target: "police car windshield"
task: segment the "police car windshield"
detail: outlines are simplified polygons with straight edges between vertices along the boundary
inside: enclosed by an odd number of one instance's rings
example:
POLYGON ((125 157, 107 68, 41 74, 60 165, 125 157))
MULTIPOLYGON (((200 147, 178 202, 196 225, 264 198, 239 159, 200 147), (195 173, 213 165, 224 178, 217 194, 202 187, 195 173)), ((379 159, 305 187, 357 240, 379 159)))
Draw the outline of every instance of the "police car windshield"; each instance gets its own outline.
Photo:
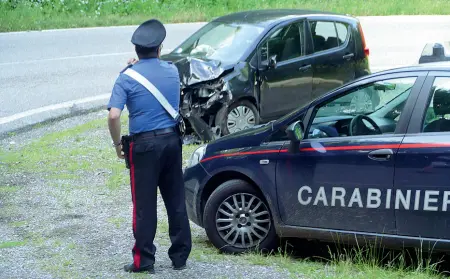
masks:
POLYGON ((190 56, 215 60, 226 61, 232 63, 238 61, 245 51, 253 44, 255 40, 264 30, 262 27, 248 24, 225 23, 221 22, 210 22, 176 49, 173 52, 174 54, 190 56))

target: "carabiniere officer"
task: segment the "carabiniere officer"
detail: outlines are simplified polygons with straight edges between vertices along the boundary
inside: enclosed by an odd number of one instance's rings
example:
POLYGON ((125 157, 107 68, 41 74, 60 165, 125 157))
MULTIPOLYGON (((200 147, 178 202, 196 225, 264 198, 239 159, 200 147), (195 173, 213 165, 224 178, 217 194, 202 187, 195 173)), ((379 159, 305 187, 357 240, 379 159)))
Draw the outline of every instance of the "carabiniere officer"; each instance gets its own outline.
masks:
MULTIPOLYGON (((128 272, 147 272, 154 273, 155 254, 156 250, 154 243, 157 221, 157 187, 158 185, 168 213, 169 233, 171 244, 168 253, 172 263, 172 267, 177 270, 185 268, 187 260, 191 250, 191 233, 185 205, 184 185, 182 177, 182 140, 177 128, 177 123, 152 94, 142 85, 122 71, 116 80, 108 106, 109 113, 108 124, 111 136, 119 158, 125 159, 127 167, 130 171, 131 194, 133 205, 132 227, 135 243, 132 249, 133 262, 123 268, 128 272), (129 114, 129 135, 121 137, 120 115, 126 104, 129 114)), ((143 76, 157 88, 177 112, 179 111, 180 93, 180 78, 177 68, 172 64, 159 59, 162 43, 166 36, 166 31, 162 23, 157 20, 153 19, 145 22, 136 29, 132 37, 131 41, 135 46, 138 62, 128 66, 143 76)))

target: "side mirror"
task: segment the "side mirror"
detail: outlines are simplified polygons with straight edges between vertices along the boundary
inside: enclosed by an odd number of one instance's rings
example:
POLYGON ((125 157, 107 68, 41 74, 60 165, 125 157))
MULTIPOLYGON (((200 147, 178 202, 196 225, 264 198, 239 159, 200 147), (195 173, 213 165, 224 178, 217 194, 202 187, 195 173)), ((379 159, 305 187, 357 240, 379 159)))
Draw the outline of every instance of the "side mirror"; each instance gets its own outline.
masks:
POLYGON ((272 55, 274 56, 269 57, 268 66, 270 68, 276 68, 277 61, 276 59, 276 55, 272 55))
POLYGON ((396 84, 392 83, 384 82, 376 82, 374 85, 374 89, 380 91, 384 91, 395 90, 396 88, 396 84))
POLYGON ((299 149, 300 141, 303 139, 304 135, 303 123, 301 121, 297 121, 288 126, 286 130, 286 132, 287 136, 290 141, 289 153, 290 152, 295 153, 299 151, 299 149))

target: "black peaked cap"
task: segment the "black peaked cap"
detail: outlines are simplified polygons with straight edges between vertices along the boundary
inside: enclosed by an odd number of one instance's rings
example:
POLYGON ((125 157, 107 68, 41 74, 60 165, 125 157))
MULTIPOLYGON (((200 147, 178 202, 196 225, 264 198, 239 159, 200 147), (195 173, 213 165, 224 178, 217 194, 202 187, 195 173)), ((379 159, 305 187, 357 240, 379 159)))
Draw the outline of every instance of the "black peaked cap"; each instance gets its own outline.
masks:
POLYGON ((134 45, 138 45, 144 47, 151 48, 158 47, 164 40, 166 36, 166 30, 163 24, 159 21, 155 19, 150 19, 139 26, 135 31, 132 36, 131 41, 134 45))

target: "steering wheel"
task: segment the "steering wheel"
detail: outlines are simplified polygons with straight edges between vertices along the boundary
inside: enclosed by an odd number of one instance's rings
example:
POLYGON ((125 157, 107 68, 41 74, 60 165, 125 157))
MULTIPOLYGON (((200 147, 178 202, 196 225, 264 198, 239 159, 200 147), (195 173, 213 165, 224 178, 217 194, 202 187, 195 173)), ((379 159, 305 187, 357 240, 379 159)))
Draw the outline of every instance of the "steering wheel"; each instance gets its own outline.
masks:
POLYGON ((365 115, 356 115, 351 121, 349 127, 349 135, 352 136, 362 135, 373 134, 382 134, 382 132, 379 126, 369 117, 365 115), (363 120, 367 120, 373 127, 375 129, 372 129, 368 127, 364 124, 363 120))

